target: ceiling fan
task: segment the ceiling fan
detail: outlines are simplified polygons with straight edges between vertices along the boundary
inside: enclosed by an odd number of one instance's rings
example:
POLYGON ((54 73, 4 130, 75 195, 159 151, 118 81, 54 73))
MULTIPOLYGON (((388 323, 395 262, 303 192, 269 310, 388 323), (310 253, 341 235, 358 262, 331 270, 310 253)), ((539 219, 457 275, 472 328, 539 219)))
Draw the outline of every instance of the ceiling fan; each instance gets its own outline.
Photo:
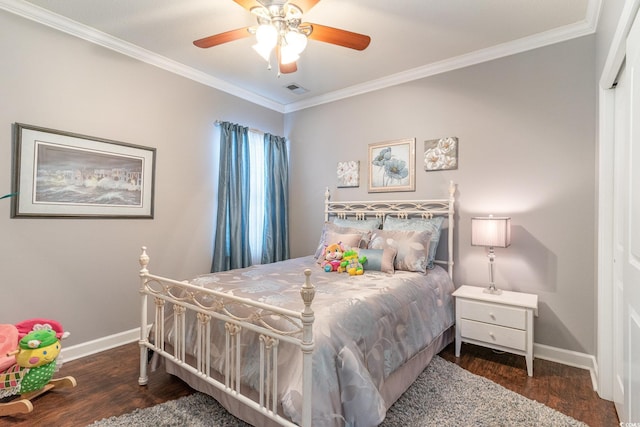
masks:
POLYGON ((321 0, 232 0, 257 16, 258 27, 245 27, 202 38, 194 41, 194 45, 201 48, 207 48, 251 36, 256 34, 257 43, 253 47, 268 63, 273 52, 275 51, 280 73, 292 73, 298 70, 296 62, 301 52, 305 49, 308 39, 324 42, 361 51, 367 48, 371 40, 369 36, 327 26, 312 23, 302 22, 302 14, 307 12, 321 0))

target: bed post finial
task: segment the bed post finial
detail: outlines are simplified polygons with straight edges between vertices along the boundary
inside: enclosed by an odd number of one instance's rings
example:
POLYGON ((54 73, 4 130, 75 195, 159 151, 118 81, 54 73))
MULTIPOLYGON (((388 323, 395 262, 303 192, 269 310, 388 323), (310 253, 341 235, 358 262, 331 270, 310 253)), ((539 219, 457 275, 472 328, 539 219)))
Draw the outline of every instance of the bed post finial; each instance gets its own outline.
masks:
POLYGON ((314 298, 315 294, 315 286, 310 282, 311 270, 309 269, 304 269, 305 278, 305 282, 301 289, 300 293, 304 303, 305 307, 304 312, 303 310, 303 315, 309 315, 307 314, 313 315, 313 310, 311 310, 311 304, 314 298))
POLYGON ((146 246, 142 246, 142 253, 139 258, 139 262, 142 268, 140 272, 141 274, 144 273, 148 273, 148 271, 147 267, 149 263, 149 257, 146 252, 147 247, 146 246))

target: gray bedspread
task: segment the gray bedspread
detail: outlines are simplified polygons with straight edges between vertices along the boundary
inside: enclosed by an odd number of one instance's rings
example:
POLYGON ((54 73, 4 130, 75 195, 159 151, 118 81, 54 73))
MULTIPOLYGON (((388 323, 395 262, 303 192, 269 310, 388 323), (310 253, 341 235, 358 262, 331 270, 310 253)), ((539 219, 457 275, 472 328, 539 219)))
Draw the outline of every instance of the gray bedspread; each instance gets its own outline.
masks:
MULTIPOLYGON (((376 426, 384 419, 387 406, 379 392, 389 374, 453 325, 455 320, 452 294, 454 287, 446 271, 439 266, 425 274, 397 271, 393 274, 370 271, 361 276, 350 276, 346 273, 324 272, 311 256, 226 272, 199 276, 190 283, 270 304, 300 311, 303 306, 300 296, 300 288, 304 281, 303 269, 312 268, 311 282, 316 286, 316 295, 312 307, 315 313, 314 334, 315 347, 313 359, 313 426, 376 426)), ((299 351, 294 351, 292 346, 282 345, 279 355, 278 388, 283 411, 293 422, 300 423, 302 365, 299 351)), ((248 384, 255 385, 258 380, 258 362, 244 362, 243 373, 248 384)), ((214 342, 212 348, 213 366, 221 370, 223 360, 223 344, 214 342)), ((194 349, 196 345, 194 336, 187 339, 187 349, 194 349)), ((193 325, 186 330, 195 330, 193 325)))

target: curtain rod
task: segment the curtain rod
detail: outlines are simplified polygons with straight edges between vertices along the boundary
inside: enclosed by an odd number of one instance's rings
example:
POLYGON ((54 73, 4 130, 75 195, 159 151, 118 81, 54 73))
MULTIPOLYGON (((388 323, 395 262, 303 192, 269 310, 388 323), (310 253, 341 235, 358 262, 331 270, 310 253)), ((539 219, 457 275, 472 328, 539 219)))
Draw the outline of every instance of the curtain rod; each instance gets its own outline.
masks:
MULTIPOLYGON (((257 129, 253 128, 249 128, 249 130, 255 133, 257 133, 263 135, 267 132, 257 129)), ((216 126, 218 126, 224 122, 220 120, 216 120, 215 123, 216 126)))

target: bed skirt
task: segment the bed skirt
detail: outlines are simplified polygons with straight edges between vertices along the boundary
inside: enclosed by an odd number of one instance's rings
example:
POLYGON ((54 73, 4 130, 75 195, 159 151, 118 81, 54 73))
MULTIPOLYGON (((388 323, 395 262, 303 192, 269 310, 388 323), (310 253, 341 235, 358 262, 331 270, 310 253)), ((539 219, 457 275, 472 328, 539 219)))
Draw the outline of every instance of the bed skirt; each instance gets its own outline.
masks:
MULTIPOLYGON (((380 392, 386 404, 387 410, 404 393, 426 367, 432 359, 436 355, 455 339, 454 326, 446 330, 430 344, 391 374, 387 378, 380 392)), ((236 417, 254 426, 267 427, 282 427, 274 421, 265 417, 259 412, 242 404, 242 403, 206 382, 199 376, 182 369, 169 361, 165 361, 166 372, 181 379, 194 389, 211 396, 217 401, 230 413, 236 417)), ((284 416, 280 407, 278 413, 284 416)))

